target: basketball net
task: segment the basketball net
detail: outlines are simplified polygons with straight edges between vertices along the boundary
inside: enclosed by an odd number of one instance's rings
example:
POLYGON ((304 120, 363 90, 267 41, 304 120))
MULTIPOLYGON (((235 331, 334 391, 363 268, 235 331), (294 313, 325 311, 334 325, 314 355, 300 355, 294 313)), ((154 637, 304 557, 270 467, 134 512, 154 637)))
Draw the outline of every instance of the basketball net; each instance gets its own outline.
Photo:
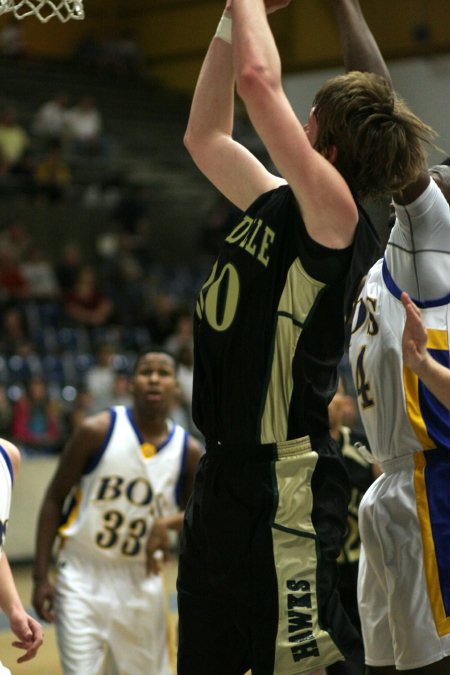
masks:
POLYGON ((79 20, 84 19, 84 13, 83 0, 0 0, 0 15, 10 12, 14 15, 16 19, 21 20, 29 16, 36 16, 43 24, 55 17, 64 23, 71 19, 75 19, 79 20))

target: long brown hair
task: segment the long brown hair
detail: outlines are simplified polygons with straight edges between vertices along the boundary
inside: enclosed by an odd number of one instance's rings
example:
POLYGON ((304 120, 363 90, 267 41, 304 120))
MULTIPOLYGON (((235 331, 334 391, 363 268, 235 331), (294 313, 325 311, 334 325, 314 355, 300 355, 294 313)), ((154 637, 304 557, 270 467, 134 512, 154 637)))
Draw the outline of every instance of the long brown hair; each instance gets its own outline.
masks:
POLYGON ((318 136, 315 148, 325 156, 330 146, 336 146, 337 152, 336 167, 346 180, 355 196, 360 199, 369 198, 374 199, 400 191, 413 182, 426 170, 427 162, 425 143, 431 143, 436 134, 433 129, 417 117, 394 91, 389 83, 381 76, 371 73, 353 71, 344 75, 333 78, 324 83, 315 99, 315 113, 318 123, 318 136))

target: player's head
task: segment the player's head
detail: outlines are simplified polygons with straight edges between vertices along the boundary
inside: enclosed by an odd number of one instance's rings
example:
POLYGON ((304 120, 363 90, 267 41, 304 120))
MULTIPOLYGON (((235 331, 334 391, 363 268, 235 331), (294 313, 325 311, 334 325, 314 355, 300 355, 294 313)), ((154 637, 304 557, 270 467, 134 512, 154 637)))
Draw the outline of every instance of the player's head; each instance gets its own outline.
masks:
POLYGON ((391 85, 382 77, 372 73, 354 71, 328 80, 321 88, 315 98, 314 111, 318 125, 315 148, 325 156, 329 156, 331 148, 335 148, 336 158, 333 163, 346 180, 356 198, 377 198, 399 192, 418 178, 426 169, 425 142, 431 142, 435 135, 434 131, 411 112, 407 105, 392 89, 391 85))
POLYGON ((136 361, 130 384, 130 390, 133 396, 135 406, 146 411, 147 415, 166 416, 175 402, 179 391, 177 376, 177 366, 175 358, 168 351, 152 348, 140 353, 136 361))
POLYGON ((448 203, 450 204, 450 166, 445 164, 432 166, 429 170, 430 175, 434 180, 444 195, 448 203))

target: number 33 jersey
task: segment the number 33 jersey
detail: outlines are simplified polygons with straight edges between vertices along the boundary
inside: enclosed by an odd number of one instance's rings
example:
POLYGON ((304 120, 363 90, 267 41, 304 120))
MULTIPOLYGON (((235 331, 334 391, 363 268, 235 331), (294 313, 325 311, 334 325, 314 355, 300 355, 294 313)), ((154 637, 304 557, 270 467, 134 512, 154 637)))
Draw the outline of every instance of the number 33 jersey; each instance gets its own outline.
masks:
POLYGON ((183 471, 187 446, 188 433, 178 425, 168 422, 169 431, 166 440, 158 447, 144 441, 134 421, 130 408, 123 406, 111 407, 111 424, 103 445, 71 494, 67 505, 65 521, 59 531, 64 547, 118 560, 142 563, 145 559, 145 547, 148 535, 156 518, 178 512, 180 481, 183 471))
MULTIPOLYGON (((359 408, 371 450, 377 462, 382 462, 421 450, 436 448, 450 449, 450 414, 418 379, 416 375, 402 364, 402 337, 405 320, 405 311, 400 300, 401 291, 392 279, 384 259, 377 262, 369 272, 363 289, 357 302, 352 324, 350 347, 350 358, 359 408)), ((449 349, 450 297, 421 305, 422 316, 428 331, 428 351, 441 363, 449 368, 449 349)))

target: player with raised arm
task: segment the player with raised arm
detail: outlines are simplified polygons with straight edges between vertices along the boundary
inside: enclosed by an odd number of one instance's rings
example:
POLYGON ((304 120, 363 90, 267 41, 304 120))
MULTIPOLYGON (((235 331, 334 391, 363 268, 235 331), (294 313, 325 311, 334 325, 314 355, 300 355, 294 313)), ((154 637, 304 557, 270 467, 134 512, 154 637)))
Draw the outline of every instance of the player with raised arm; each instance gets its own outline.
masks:
POLYGON ((337 589, 337 559, 346 527, 349 484, 337 443, 329 436, 328 404, 336 390, 338 365, 344 350, 345 326, 359 281, 377 255, 377 238, 359 202, 361 198, 398 191, 418 176, 425 158, 421 141, 432 133, 408 109, 382 77, 365 73, 344 75, 326 82, 317 94, 305 127, 297 118, 283 89, 280 59, 266 14, 289 4, 286 0, 233 0, 229 2, 205 57, 195 90, 184 142, 197 166, 225 197, 244 212, 227 237, 198 298, 194 320, 195 340, 193 418, 206 440, 206 454, 201 460, 192 497, 187 508, 181 542, 178 587, 180 633, 178 675, 240 675, 250 668, 254 675, 290 675, 315 672, 349 655, 360 641, 342 608, 337 589), (279 174, 273 173, 233 137, 235 85, 253 125, 279 174))

